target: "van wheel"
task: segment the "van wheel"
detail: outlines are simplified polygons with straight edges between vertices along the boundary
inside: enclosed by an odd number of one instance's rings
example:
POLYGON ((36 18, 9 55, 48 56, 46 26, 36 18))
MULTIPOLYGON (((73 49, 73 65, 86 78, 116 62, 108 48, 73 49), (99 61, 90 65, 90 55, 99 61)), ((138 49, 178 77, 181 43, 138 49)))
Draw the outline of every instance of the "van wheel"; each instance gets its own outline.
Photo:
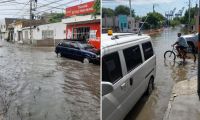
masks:
POLYGON ((89 59, 88 58, 84 58, 83 61, 84 64, 89 64, 89 59))
POLYGON ((146 91, 146 95, 150 95, 152 92, 154 88, 154 81, 152 77, 149 81, 148 87, 146 91))

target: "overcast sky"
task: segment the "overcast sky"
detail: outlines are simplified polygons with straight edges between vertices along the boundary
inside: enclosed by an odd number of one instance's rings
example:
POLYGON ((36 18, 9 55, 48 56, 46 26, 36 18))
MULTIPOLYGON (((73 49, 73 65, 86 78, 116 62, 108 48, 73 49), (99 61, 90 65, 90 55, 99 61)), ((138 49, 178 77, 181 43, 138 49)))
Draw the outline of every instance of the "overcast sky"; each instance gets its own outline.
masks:
MULTIPOLYGON (((176 8, 176 12, 175 13, 183 7, 185 7, 184 13, 187 7, 188 9, 189 0, 131 0, 132 2, 132 8, 135 10, 136 14, 136 15, 143 16, 147 14, 148 12, 152 12, 153 10, 153 4, 156 4, 155 9, 158 12, 162 13, 164 15, 166 11, 169 11, 174 9, 175 8, 176 8)), ((114 9, 117 6, 121 4, 122 5, 129 5, 129 0, 102 0, 103 5, 101 6, 110 8, 114 9), (115 3, 115 4, 113 3, 114 1, 115 3)), ((198 0, 191 0, 191 6, 194 7, 197 2, 198 4, 198 0)))
MULTIPOLYGON (((156 11, 161 13, 164 15, 165 12, 173 9, 176 8, 176 12, 183 7, 188 8, 188 6, 189 0, 132 0, 132 8, 135 10, 136 14, 137 15, 142 16, 146 15, 146 13, 153 11, 152 8, 153 4, 156 4, 155 9, 156 11)), ((29 9, 30 5, 29 1, 31 0, 0 0, 0 19, 2 19, 6 17, 23 18, 29 18, 29 9), (5 1, 10 1, 19 2, 17 3, 10 2, 2 3, 5 1)), ((91 0, 37 0, 38 2, 38 7, 35 12, 37 15, 44 13, 45 11, 48 12, 53 12, 55 11, 60 12, 64 12, 64 9, 67 7, 90 1, 93 1, 91 0)), ((108 7, 113 9, 120 4, 129 6, 129 0, 102 0, 102 6, 104 7, 108 7)), ((193 6, 194 7, 197 2, 198 4, 198 0, 191 0, 191 6, 193 6)))
MULTIPOLYGON (((29 1, 31 0, 0 0, 0 19, 2 19, 6 17, 17 18, 29 18, 29 13, 30 3, 29 1), (10 1, 12 2, 7 2, 3 3, 5 1, 10 1)), ((93 0, 37 0, 38 2, 37 7, 38 5, 38 9, 36 9, 35 14, 41 14, 45 12, 53 12, 55 11, 60 12, 64 12, 64 9, 69 6, 77 5, 78 4, 87 2, 93 0)))

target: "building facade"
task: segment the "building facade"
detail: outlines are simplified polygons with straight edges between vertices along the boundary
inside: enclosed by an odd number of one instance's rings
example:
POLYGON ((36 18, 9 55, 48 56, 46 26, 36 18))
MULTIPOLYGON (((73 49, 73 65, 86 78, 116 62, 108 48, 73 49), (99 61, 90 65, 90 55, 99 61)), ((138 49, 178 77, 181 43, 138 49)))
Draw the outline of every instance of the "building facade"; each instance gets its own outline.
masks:
POLYGON ((16 20, 21 20, 23 19, 13 18, 7 18, 0 20, 0 39, 6 40, 10 41, 8 40, 14 39, 12 38, 13 34, 12 33, 14 32, 9 30, 13 30, 11 23, 12 25, 15 21, 16 23, 16 20))
POLYGON ((117 15, 119 16, 107 17, 102 18, 102 28, 105 29, 111 29, 116 32, 137 32, 139 28, 141 20, 140 22, 140 20, 136 20, 135 18, 124 15, 117 15))
POLYGON ((66 39, 66 28, 64 23, 60 22, 56 23, 54 23, 41 25, 33 27, 31 31, 32 31, 32 39, 30 39, 30 27, 28 27, 22 28, 23 43, 31 44, 32 43, 33 45, 40 46, 53 46, 57 45, 57 43, 65 39, 66 39))
POLYGON ((100 28, 100 23, 101 17, 100 15, 94 16, 92 14, 94 11, 93 7, 95 2, 94 1, 90 1, 92 2, 89 2, 74 6, 66 8, 66 13, 65 17, 67 17, 61 21, 66 24, 66 38, 69 39, 76 39, 82 41, 86 41, 90 43, 95 47, 99 49, 100 49, 100 33, 101 35, 100 28))

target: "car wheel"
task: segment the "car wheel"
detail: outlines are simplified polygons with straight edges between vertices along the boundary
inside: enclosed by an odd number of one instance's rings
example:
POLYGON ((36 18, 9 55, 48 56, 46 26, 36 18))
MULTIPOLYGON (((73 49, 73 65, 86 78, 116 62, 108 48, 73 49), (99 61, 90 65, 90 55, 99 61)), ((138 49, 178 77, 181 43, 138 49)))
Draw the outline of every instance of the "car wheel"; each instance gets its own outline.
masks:
POLYGON ((88 58, 84 58, 83 61, 84 64, 89 64, 89 62, 90 62, 88 58))
POLYGON ((60 56, 63 57, 64 56, 63 53, 60 53, 60 56))
POLYGON ((188 46, 188 52, 191 53, 195 53, 196 52, 195 49, 194 44, 190 42, 188 44, 189 48, 188 46))
POLYGON ((149 83, 146 91, 146 95, 150 95, 152 92, 154 88, 154 81, 152 77, 149 81, 149 83))

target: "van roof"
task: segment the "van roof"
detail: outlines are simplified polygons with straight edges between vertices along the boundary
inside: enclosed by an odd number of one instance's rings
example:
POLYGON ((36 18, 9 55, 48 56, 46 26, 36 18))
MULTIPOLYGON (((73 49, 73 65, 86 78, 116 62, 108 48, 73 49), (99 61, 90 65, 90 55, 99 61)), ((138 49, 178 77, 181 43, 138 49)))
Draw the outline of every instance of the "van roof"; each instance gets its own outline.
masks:
POLYGON ((101 45, 102 47, 103 48, 116 45, 119 44, 121 44, 129 42, 141 40, 148 39, 150 38, 150 36, 143 34, 141 35, 129 33, 114 33, 112 34, 114 35, 110 36, 107 34, 102 34, 101 38, 102 37, 101 45))

